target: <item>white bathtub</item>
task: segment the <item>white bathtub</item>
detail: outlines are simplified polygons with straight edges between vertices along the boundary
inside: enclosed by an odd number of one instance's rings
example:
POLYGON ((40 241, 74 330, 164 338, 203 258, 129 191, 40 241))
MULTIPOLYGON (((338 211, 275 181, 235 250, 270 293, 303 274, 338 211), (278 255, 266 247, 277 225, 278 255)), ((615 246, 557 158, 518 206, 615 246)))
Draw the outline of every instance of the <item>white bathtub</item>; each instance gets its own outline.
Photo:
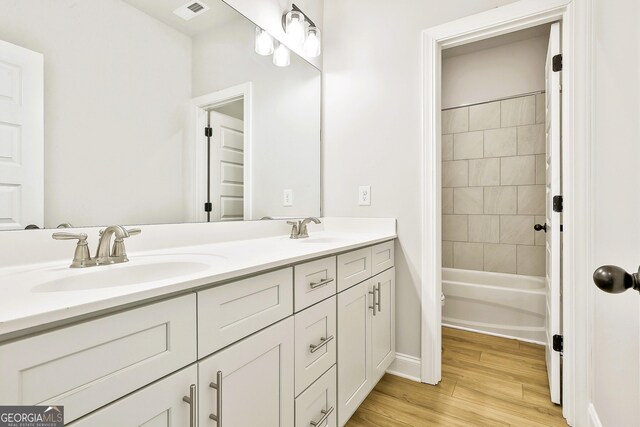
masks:
POLYGON ((442 268, 442 288, 445 298, 445 303, 442 309, 442 325, 446 326, 522 340, 541 344, 545 343, 546 290, 545 279, 541 277, 528 276, 446 268, 442 268))

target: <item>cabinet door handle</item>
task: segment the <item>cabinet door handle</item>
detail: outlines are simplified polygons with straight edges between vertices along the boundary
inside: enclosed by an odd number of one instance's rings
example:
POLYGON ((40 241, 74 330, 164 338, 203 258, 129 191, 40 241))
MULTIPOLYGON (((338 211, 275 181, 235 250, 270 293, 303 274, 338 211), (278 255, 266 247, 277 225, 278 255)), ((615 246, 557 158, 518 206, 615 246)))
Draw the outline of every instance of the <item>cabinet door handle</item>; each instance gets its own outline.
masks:
POLYGON ((316 289, 324 286, 334 281, 334 279, 332 278, 328 278, 317 282, 311 282, 309 285, 311 289, 316 289))
POLYGON ((191 383, 190 388, 190 392, 189 396, 183 396, 182 400, 190 405, 190 409, 189 422, 190 427, 196 427, 196 422, 198 414, 197 409, 197 400, 196 385, 191 383))
POLYGON ((314 353, 318 350, 326 345, 331 341, 334 339, 334 335, 327 337, 326 338, 322 337, 319 344, 311 344, 310 347, 310 353, 314 353))
POLYGON ((376 287, 374 286, 373 290, 368 292, 371 296, 372 294, 372 305, 368 307, 373 310, 373 316, 376 316, 377 314, 376 295, 376 287))
POLYGON ((377 304, 376 302, 378 312, 381 312, 381 284, 379 281, 375 289, 377 293, 377 304))
POLYGON ((334 410, 334 407, 331 407, 327 410, 321 410, 322 416, 318 421, 312 421, 311 420, 310 425, 315 427, 316 426, 320 425, 325 422, 334 410))
POLYGON ((222 427, 222 371, 217 371, 216 379, 217 383, 212 382, 208 385, 217 391, 216 402, 216 414, 209 414, 209 418, 217 423, 217 427, 222 427))

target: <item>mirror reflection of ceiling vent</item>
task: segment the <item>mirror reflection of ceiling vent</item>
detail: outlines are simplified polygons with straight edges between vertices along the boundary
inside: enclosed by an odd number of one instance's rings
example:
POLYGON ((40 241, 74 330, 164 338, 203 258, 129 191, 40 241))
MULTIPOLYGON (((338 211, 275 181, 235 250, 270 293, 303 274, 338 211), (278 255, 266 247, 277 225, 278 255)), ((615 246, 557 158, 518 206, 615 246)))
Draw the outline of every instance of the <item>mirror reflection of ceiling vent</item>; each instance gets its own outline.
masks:
POLYGON ((173 13, 185 20, 189 20, 209 10, 209 6, 199 1, 192 1, 174 10, 173 13))

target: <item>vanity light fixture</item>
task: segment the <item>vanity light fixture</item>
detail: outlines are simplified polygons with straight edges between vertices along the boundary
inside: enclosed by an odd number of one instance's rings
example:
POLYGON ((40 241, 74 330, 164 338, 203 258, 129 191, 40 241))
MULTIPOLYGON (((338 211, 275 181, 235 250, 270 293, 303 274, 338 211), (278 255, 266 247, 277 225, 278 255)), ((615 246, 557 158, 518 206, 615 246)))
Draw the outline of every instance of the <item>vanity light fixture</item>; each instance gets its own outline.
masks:
POLYGON ((265 30, 259 27, 256 27, 255 32, 255 52, 260 55, 265 56, 271 55, 274 51, 274 40, 272 36, 265 30))
POLYGON ((319 29, 315 26, 311 26, 308 30, 308 34, 306 39, 304 43, 304 52, 307 57, 314 58, 320 56, 321 52, 321 38, 319 29))
POLYGON ((275 49, 273 55, 273 64, 279 67, 285 67, 290 65, 290 51, 283 43, 278 43, 278 45, 275 49))
POLYGON ((282 26, 288 38, 293 45, 303 47, 304 52, 307 57, 318 57, 321 53, 321 41, 320 32, 317 26, 294 4, 292 4, 292 9, 282 15, 282 26))

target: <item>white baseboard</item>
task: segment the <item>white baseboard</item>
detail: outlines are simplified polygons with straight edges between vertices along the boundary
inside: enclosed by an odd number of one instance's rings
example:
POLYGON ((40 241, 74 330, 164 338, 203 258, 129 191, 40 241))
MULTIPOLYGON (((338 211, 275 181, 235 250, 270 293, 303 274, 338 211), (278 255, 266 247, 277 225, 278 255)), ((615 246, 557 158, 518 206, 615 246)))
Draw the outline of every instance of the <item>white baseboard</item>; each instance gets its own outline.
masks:
POLYGON ((603 427, 593 403, 590 403, 588 407, 588 422, 590 427, 603 427))
POLYGON ((387 370, 387 373, 418 382, 421 382, 421 359, 416 357, 400 353, 396 353, 396 357, 387 370))

